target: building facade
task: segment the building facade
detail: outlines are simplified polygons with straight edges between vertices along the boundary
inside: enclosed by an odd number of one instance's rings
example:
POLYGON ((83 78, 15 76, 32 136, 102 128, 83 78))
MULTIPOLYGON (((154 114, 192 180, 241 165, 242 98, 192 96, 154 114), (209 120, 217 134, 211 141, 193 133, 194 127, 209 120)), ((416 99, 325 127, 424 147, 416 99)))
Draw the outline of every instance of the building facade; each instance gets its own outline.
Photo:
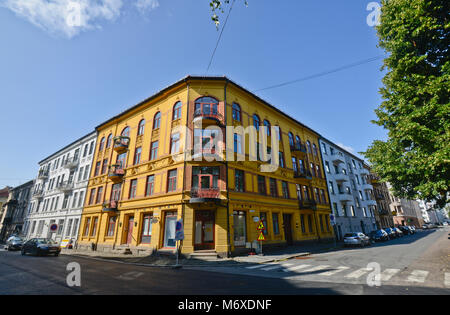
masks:
POLYGON ((355 232, 361 232, 367 234, 371 231, 377 229, 375 214, 377 202, 373 199, 373 187, 368 177, 369 173, 368 167, 364 165, 363 161, 325 138, 321 138, 320 142, 325 172, 333 213, 336 219, 335 232, 337 239, 341 240, 346 233, 355 232))
POLYGON ((47 237, 59 242, 64 239, 68 239, 75 243, 77 237, 81 215, 86 193, 86 189, 89 178, 96 142, 96 133, 93 132, 77 140, 60 150, 39 162, 40 168, 33 188, 31 201, 28 214, 25 223, 25 232, 28 238, 35 237, 47 237), (55 231, 50 229, 51 226, 55 227, 55 231))
POLYGON ((0 241, 6 241, 8 237, 14 234, 15 235, 23 236, 23 230, 25 218, 28 212, 32 189, 34 184, 33 180, 16 187, 10 190, 8 201, 5 204, 5 208, 2 219, 2 224, 0 230, 0 241))
MULTIPOLYGON (((416 200, 410 200, 408 199, 395 197, 391 192, 390 194, 390 199, 391 201, 390 206, 393 216, 394 225, 397 226, 413 225, 417 228, 421 228, 423 226, 424 222, 419 204, 416 200)), ((391 190, 391 186, 387 183, 389 190, 391 190)))
POLYGON ((5 188, 1 189, 0 190, 0 231, 2 230, 3 226, 3 222, 4 212, 6 207, 5 205, 8 200, 10 189, 13 187, 6 186, 5 188))
POLYGON ((390 195, 388 187, 386 183, 381 181, 377 174, 372 173, 368 176, 373 187, 373 195, 375 200, 377 204, 376 210, 376 217, 377 225, 378 229, 382 229, 390 227, 394 227, 394 222, 393 217, 390 206, 390 195))
POLYGON ((220 257, 247 250, 259 237, 257 228, 261 221, 264 225, 264 246, 286 245, 302 242, 333 239, 333 232, 329 222, 330 209, 318 143, 318 134, 225 77, 195 77, 190 75, 97 127, 98 138, 77 247, 102 251, 129 251, 148 254, 154 251, 173 252, 177 245, 175 238, 176 222, 181 219, 184 226, 184 240, 179 243, 181 252, 187 256, 209 250, 220 257), (256 150, 249 143, 266 143, 270 145, 256 150), (280 163, 267 163, 266 155, 280 163), (271 126, 281 126, 281 130, 271 126))

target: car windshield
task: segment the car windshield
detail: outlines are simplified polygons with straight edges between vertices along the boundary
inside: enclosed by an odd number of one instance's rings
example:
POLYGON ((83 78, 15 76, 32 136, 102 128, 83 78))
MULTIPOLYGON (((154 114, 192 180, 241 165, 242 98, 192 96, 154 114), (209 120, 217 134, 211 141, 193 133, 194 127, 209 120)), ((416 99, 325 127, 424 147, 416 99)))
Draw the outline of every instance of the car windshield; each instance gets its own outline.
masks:
POLYGON ((13 236, 15 237, 12 237, 8 240, 11 241, 21 241, 23 240, 19 237, 13 236))
POLYGON ((52 245, 57 244, 56 242, 50 239, 37 239, 36 242, 38 244, 47 244, 52 245))
POLYGON ((352 233, 348 233, 343 236, 345 237, 356 237, 356 234, 352 233))

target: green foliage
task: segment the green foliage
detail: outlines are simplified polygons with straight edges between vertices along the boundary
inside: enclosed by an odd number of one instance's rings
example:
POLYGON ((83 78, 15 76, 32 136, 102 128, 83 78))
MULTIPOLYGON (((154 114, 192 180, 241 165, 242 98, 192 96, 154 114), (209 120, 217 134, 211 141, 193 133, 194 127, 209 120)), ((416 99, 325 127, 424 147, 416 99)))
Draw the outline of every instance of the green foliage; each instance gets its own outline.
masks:
MULTIPOLYGON (((224 12, 224 8, 228 5, 230 4, 231 0, 210 0, 210 5, 212 13, 212 20, 215 24, 217 29, 218 28, 220 23, 218 14, 216 13, 223 14, 224 12)), ((245 0, 244 2, 246 6, 248 6, 248 2, 245 0)))
POLYGON ((450 89, 450 61, 449 57, 450 37, 449 9, 450 1, 446 0, 382 0, 381 24, 377 27, 379 46, 387 52, 388 56, 384 61, 383 68, 389 71, 383 79, 384 88, 379 89, 384 101, 375 112, 378 118, 374 123, 385 128, 389 132, 387 141, 374 141, 367 151, 363 153, 373 166, 374 171, 393 186, 394 194, 400 197, 424 199, 430 201, 435 199, 441 207, 449 201, 450 161, 450 105, 449 101, 450 89))

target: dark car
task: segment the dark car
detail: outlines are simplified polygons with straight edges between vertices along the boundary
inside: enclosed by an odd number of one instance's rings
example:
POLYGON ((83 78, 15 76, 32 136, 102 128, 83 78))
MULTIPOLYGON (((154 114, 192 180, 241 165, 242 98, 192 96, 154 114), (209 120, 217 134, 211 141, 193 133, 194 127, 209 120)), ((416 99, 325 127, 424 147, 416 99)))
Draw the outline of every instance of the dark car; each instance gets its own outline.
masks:
POLYGON ((404 235, 413 234, 412 228, 411 230, 409 226, 399 226, 398 229, 400 229, 403 233, 404 235))
POLYGON ((400 237, 404 236, 404 234, 399 228, 395 227, 396 228, 393 228, 398 237, 400 237))
POLYGON ((8 238, 6 242, 6 246, 5 249, 9 250, 7 251, 14 250, 21 250, 21 249, 23 245, 23 239, 17 236, 12 236, 8 238))
POLYGON ((380 230, 372 231, 369 235, 370 239, 375 242, 384 241, 385 241, 389 240, 389 236, 388 236, 387 232, 381 229, 380 230))
POLYGON ((398 237, 398 236, 394 229, 392 228, 387 228, 383 229, 385 230, 389 237, 389 239, 393 239, 397 237, 398 237))
POLYGON ((52 254, 56 256, 58 256, 61 250, 60 246, 54 241, 50 239, 42 238, 33 238, 26 242, 23 246, 21 251, 22 255, 29 253, 39 256, 52 254))
POLYGON ((413 235, 414 234, 416 233, 416 227, 414 226, 409 226, 410 229, 413 235))

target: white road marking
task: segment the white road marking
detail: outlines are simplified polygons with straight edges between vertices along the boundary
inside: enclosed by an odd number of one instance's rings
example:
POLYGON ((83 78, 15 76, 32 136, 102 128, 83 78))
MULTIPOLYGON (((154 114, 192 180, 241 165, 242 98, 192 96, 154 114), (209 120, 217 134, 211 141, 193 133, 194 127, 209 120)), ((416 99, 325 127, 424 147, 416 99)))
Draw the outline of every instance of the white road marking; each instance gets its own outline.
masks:
POLYGON ((141 272, 130 272, 123 274, 116 278, 123 280, 127 280, 127 281, 136 279, 141 276, 145 274, 141 272))
POLYGON ((399 272, 400 272, 400 269, 386 269, 381 273, 380 278, 381 281, 389 281, 393 276, 399 272))
POLYGON ((276 269, 282 268, 282 265, 273 265, 275 266, 270 266, 262 269, 260 270, 268 271, 276 269))
POLYGON ((445 286, 450 288, 450 273, 445 273, 444 286, 445 284, 445 286))
POLYGON ((266 264, 261 264, 259 265, 255 265, 247 267, 244 268, 248 269, 256 269, 261 268, 267 266, 266 264))
POLYGON ((374 269, 365 268, 361 268, 345 276, 347 278, 349 278, 356 279, 362 276, 368 272, 373 270, 374 269))
POLYGON ((318 266, 317 266, 307 269, 302 270, 302 272, 313 272, 322 270, 327 269, 331 266, 325 265, 320 265, 318 266))
POLYGON ((311 266, 309 265, 296 265, 298 266, 291 267, 284 270, 282 271, 287 272, 298 270, 301 269, 303 269, 311 266))
POLYGON ((415 282, 422 283, 424 282, 429 273, 428 271, 418 270, 414 270, 409 276, 407 281, 411 282, 415 282))
POLYGON ((339 266, 341 267, 337 267, 336 270, 326 271, 328 272, 321 273, 321 275, 326 276, 331 276, 335 274, 343 271, 349 269, 349 267, 343 266, 339 266))

